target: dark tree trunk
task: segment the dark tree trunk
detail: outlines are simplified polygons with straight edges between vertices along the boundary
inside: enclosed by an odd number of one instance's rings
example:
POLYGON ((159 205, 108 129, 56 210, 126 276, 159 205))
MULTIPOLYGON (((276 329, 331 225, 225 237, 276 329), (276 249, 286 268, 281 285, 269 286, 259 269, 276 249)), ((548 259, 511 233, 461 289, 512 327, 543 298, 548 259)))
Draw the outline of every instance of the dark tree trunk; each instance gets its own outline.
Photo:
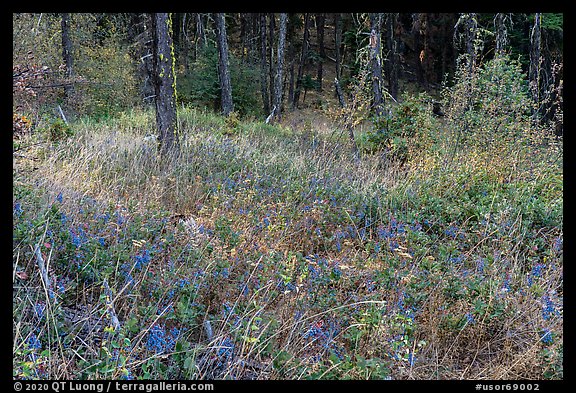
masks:
POLYGON ((374 96, 373 106, 377 116, 381 116, 383 113, 383 106, 384 102, 382 92, 383 77, 382 73, 381 50, 381 26, 382 14, 371 13, 370 16, 371 31, 370 38, 370 56, 371 62, 372 84, 374 96))
MULTIPOLYGON (((289 72, 288 93, 288 101, 292 107, 294 106, 295 92, 295 59, 290 60, 289 72)), ((287 58, 291 58, 290 54, 287 58)))
POLYGON ((305 64, 307 60, 308 54, 309 30, 310 13, 305 13, 304 20, 304 35, 302 45, 302 49, 299 63, 297 79, 296 80, 296 86, 294 94, 294 99, 292 103, 292 107, 296 108, 299 102, 300 92, 302 88, 303 74, 305 64))
POLYGON ((319 56, 318 63, 317 74, 318 90, 322 92, 323 68, 323 64, 325 57, 324 37, 325 23, 325 14, 321 13, 316 15, 317 32, 318 52, 319 56))
POLYGON ((469 60, 468 67, 471 74, 476 61, 475 43, 477 32, 477 26, 476 13, 471 13, 468 18, 466 25, 466 49, 468 56, 469 60))
POLYGON ((274 99, 275 107, 275 116, 277 120, 281 119, 282 100, 283 86, 283 75, 282 77, 284 62, 284 50, 286 38, 287 21, 288 17, 286 13, 280 13, 280 22, 279 31, 278 46, 277 63, 275 79, 274 99))
MULTIPOLYGON (((464 45, 466 57, 466 66, 469 74, 472 75, 476 61, 476 53, 475 42, 477 35, 477 30, 478 25, 476 15, 475 13, 466 13, 460 15, 459 19, 456 25, 456 28, 462 24, 463 33, 462 36, 464 40, 464 45)), ((455 29, 454 35, 456 39, 457 33, 457 29, 455 29)))
POLYGON ((188 74, 189 66, 189 49, 190 45, 187 27, 187 13, 184 13, 182 19, 181 35, 182 51, 182 55, 184 68, 184 72, 188 74))
POLYGON ((223 115, 228 116, 234 109, 232 97, 232 89, 229 70, 228 49, 226 30, 225 23, 225 18, 223 13, 218 13, 214 15, 216 23, 216 30, 217 42, 219 57, 219 64, 218 69, 221 92, 221 104, 223 115))
POLYGON ((275 103, 275 94, 274 96, 275 88, 275 74, 276 70, 274 66, 276 57, 274 52, 275 50, 275 30, 276 26, 274 13, 269 14, 269 23, 268 45, 270 53, 269 54, 269 80, 270 86, 269 90, 272 96, 271 99, 271 106, 274 107, 275 103))
POLYGON ((178 140, 176 132, 177 121, 176 106, 176 95, 174 65, 175 61, 172 49, 173 45, 172 36, 172 23, 170 15, 166 13, 157 13, 152 15, 152 54, 155 97, 157 127, 159 132, 160 150, 163 155, 178 149, 178 140))
POLYGON ((541 13, 535 13, 534 24, 531 31, 530 40, 530 61, 529 74, 530 90, 534 106, 533 115, 533 120, 536 122, 538 115, 540 103, 541 61, 541 13))
POLYGON ((508 41, 506 25, 506 20, 510 17, 503 13, 497 13, 494 18, 495 32, 495 52, 497 56, 501 55, 505 52, 508 41))
POLYGON ((155 91, 154 82, 156 78, 154 73, 153 48, 153 40, 154 36, 151 28, 153 14, 139 13, 134 15, 134 32, 136 35, 134 39, 137 48, 136 52, 138 56, 138 72, 141 82, 140 92, 146 105, 154 103, 155 91))
POLYGON ((423 64, 426 57, 426 53, 424 45, 422 38, 422 33, 425 29, 423 25, 426 23, 426 19, 425 14, 417 13, 413 15, 412 34, 413 44, 414 50, 416 55, 414 59, 414 67, 418 84, 423 87, 427 88, 427 81, 425 76, 423 64))
POLYGON ((355 139, 354 130, 349 118, 349 115, 346 110, 346 104, 342 90, 339 83, 339 80, 336 78, 334 81, 334 85, 339 102, 341 106, 344 110, 345 116, 344 122, 345 126, 348 131, 349 137, 351 143, 353 155, 356 160, 360 159, 359 151, 355 139))
POLYGON ((267 38, 266 29, 267 31, 266 14, 264 13, 260 13, 260 62, 261 84, 261 90, 264 112, 267 116, 270 112, 270 96, 268 86, 268 78, 267 55, 267 43, 266 36, 267 38))
POLYGON ((196 58, 198 49, 200 49, 204 48, 207 44, 207 39, 204 26, 204 23, 202 19, 202 15, 199 13, 196 14, 196 58))
POLYGON ((296 28, 299 24, 299 15, 294 13, 288 13, 288 24, 287 28, 286 39, 288 46, 286 50, 286 60, 288 72, 288 88, 287 101, 290 107, 293 107, 295 94, 295 79, 296 53, 297 52, 296 45, 297 41, 296 36, 296 28))
POLYGON ((342 21, 340 12, 334 15, 335 21, 334 20, 335 28, 335 56, 336 78, 339 79, 341 78, 341 56, 342 34, 342 21))
MULTIPOLYGON (((61 18, 61 26, 62 30, 61 34, 62 42, 62 53, 63 59, 65 66, 65 74, 66 78, 71 78, 73 75, 73 65, 72 48, 72 44, 70 36, 70 13, 62 13, 61 18)), ((69 98, 73 88, 73 87, 69 80, 64 86, 64 90, 65 98, 68 99, 69 98)))
POLYGON ((399 61, 398 46, 395 34, 397 23, 397 14, 393 13, 388 13, 386 16, 386 40, 387 54, 385 63, 386 67, 386 74, 388 81, 388 87, 390 95, 396 100, 398 97, 399 61))

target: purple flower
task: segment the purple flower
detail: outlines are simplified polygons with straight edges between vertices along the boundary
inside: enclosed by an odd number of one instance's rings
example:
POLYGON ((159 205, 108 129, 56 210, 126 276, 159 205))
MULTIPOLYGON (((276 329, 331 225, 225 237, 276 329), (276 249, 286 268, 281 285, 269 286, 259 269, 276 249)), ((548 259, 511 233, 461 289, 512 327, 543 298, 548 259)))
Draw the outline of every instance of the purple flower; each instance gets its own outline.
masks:
POLYGON ((545 320, 549 320, 552 315, 557 313, 555 309, 555 307, 554 303, 550 298, 550 297, 546 295, 542 297, 543 303, 544 301, 544 306, 542 311, 542 315, 545 320))
POLYGON ((41 320, 44 316, 44 311, 45 313, 46 306, 44 303, 40 302, 39 302, 34 305, 34 311, 37 318, 37 319, 41 320))
POLYGON ((16 215, 19 216, 21 215, 23 211, 19 202, 16 202, 14 205, 13 210, 16 215))
POLYGON ((563 241, 562 237, 558 236, 554 241, 553 248, 554 251, 559 252, 562 250, 563 245, 563 241))
POLYGON ((32 349, 37 350, 42 348, 42 344, 41 342, 36 335, 37 334, 32 333, 28 339, 27 342, 28 346, 32 349))
POLYGON ((545 329, 542 336, 541 335, 540 341, 547 345, 549 345, 553 343, 553 332, 548 329, 545 329))

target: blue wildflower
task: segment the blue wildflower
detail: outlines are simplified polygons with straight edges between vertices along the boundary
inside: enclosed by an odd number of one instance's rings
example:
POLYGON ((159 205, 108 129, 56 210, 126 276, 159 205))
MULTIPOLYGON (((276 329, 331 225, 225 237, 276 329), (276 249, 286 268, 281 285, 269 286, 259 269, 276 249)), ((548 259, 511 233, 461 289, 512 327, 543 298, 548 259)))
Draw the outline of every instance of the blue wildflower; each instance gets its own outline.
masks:
POLYGON ((217 355, 220 359, 224 361, 232 357, 235 345, 234 344, 227 336, 221 344, 217 351, 217 355))
POLYGON ((57 196, 56 199, 59 203, 62 203, 63 201, 63 196, 61 191, 57 196))
POLYGON ((143 255, 139 255, 135 256, 135 267, 136 269, 140 269, 144 266, 150 262, 151 258, 150 251, 146 249, 142 254, 143 255))
POLYGON ((482 273, 484 272, 485 264, 485 260, 483 258, 479 258, 477 261, 477 268, 478 272, 482 273))
POLYGON ((173 334, 178 333, 179 335, 179 330, 174 331, 173 328, 170 333, 166 334, 165 327, 159 324, 155 324, 150 330, 148 334, 147 346, 148 350, 154 351, 158 354, 167 351, 172 351, 175 345, 177 338, 178 337, 173 334))
POLYGON ((37 350, 42 348, 42 344, 41 342, 36 335, 37 334, 32 333, 28 339, 27 342, 28 346, 32 349, 37 350))
POLYGON ((558 236, 554 241, 553 248, 554 251, 559 252, 562 250, 563 245, 563 241, 562 237, 558 236))
POLYGON ((542 275, 542 271, 545 266, 544 264, 537 264, 532 268, 531 275, 535 277, 539 277, 542 275))
POLYGON ((41 320, 44 316, 44 315, 46 307, 45 303, 39 302, 34 305, 34 311, 37 318, 37 319, 41 320))
POLYGON ((80 236, 79 236, 71 230, 70 229, 70 233, 72 238, 72 244, 78 248, 80 248, 82 244, 82 240, 81 240, 80 236))
POLYGON ((22 214, 23 210, 21 207, 21 204, 18 202, 17 201, 14 205, 13 210, 16 215, 19 216, 22 214))
POLYGON ((554 302, 551 300, 549 296, 546 295, 541 298, 544 302, 544 306, 542 311, 542 315, 545 320, 549 320, 551 316, 556 313, 554 302))
POLYGON ((548 329, 545 329, 540 339, 544 344, 548 345, 552 344, 554 340, 553 337, 553 332, 548 329))

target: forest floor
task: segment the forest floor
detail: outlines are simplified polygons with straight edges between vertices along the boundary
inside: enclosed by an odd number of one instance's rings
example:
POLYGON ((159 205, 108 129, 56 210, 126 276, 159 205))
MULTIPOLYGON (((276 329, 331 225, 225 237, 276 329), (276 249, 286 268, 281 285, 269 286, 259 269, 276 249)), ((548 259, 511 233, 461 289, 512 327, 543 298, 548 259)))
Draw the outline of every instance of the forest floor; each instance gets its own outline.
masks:
POLYGON ((77 379, 563 379, 563 182, 561 146, 551 143, 455 144, 455 134, 444 130, 447 121, 432 116, 427 98, 408 99, 394 116, 413 132, 406 161, 391 160, 373 148, 369 121, 357 127, 360 160, 355 160, 339 119, 330 113, 338 104, 327 83, 322 97, 310 91, 300 110, 286 113, 282 123, 274 125, 248 119, 234 123, 213 113, 187 107, 179 107, 178 120, 182 136, 180 155, 159 158, 155 143, 143 138, 155 132, 154 113, 136 109, 102 121, 80 119, 67 127, 62 122, 15 143, 13 175, 13 361, 15 378, 77 379), (324 110, 316 109, 321 97, 326 102, 324 110))

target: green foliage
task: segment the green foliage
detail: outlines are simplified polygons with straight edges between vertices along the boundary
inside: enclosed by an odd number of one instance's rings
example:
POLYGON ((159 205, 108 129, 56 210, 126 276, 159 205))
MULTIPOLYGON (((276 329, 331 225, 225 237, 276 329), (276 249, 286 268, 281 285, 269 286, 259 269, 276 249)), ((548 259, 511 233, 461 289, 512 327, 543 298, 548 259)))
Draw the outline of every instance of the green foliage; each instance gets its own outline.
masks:
POLYGON ((374 129, 368 132, 366 149, 370 152, 376 152, 385 151, 388 159, 404 162, 408 160, 416 151, 421 150, 426 136, 425 129, 425 124, 430 121, 430 111, 425 103, 431 101, 427 95, 421 94, 415 97, 405 96, 399 105, 393 107, 389 113, 382 116, 373 118, 372 122, 374 129))
MULTIPOLYGON (((189 73, 181 75, 177 79, 179 102, 192 104, 196 106, 212 108, 216 111, 220 111, 220 89, 218 71, 218 51, 213 45, 209 45, 198 52, 196 60, 190 63, 189 73)), ((260 73, 259 68, 249 63, 244 63, 232 53, 228 53, 230 65, 229 69, 232 88, 232 96, 235 110, 242 116, 252 115, 256 116, 261 114, 260 73)))
POLYGON ((530 102, 528 91, 528 84, 519 62, 510 58, 505 54, 489 61, 470 73, 463 64, 458 68, 455 85, 445 91, 448 104, 447 117, 450 125, 456 132, 460 138, 458 147, 471 146, 484 150, 494 147, 499 149, 504 144, 512 146, 528 134, 530 102))
POLYGON ((61 119, 60 118, 56 118, 47 126, 45 131, 47 134, 50 140, 54 142, 63 140, 73 135, 74 131, 72 127, 61 119))

